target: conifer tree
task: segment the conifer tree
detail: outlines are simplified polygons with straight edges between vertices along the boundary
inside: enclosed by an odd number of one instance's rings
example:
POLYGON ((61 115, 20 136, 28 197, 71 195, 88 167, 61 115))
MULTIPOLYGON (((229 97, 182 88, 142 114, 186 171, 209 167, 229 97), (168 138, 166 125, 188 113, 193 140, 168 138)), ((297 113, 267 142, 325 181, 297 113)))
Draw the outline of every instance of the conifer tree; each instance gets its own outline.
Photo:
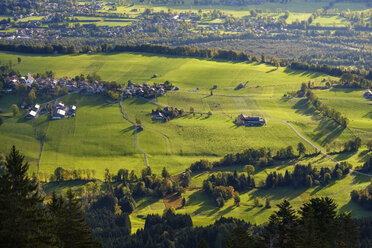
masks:
POLYGON ((245 230, 242 226, 238 225, 231 233, 229 237, 226 241, 226 248, 247 248, 252 247, 253 241, 252 237, 251 236, 246 229, 245 230))
POLYGON ((43 199, 37 190, 37 184, 28 177, 27 172, 29 166, 28 162, 24 162, 24 156, 13 146, 10 152, 6 157, 4 165, 4 172, 0 177, 0 247, 54 247, 55 243, 53 237, 48 228, 48 220, 45 214, 45 210, 42 206, 43 199))
POLYGON ((92 237, 92 233, 91 230, 87 224, 85 219, 85 215, 81 208, 81 205, 77 199, 75 199, 74 194, 70 188, 67 192, 66 199, 63 199, 63 197, 58 197, 54 194, 53 194, 51 203, 48 204, 48 208, 50 213, 54 220, 55 225, 54 230, 55 234, 58 238, 59 242, 59 247, 70 248, 82 248, 87 247, 91 248, 96 247, 101 247, 100 243, 92 237))

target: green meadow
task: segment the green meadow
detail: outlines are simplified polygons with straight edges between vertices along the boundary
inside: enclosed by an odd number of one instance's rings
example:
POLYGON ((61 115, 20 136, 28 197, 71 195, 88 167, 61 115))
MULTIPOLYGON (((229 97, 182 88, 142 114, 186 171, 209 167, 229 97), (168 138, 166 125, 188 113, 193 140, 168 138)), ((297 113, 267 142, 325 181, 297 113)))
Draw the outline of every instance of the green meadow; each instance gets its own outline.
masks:
MULTIPOLYGON (((343 129, 308 106, 305 99, 282 97, 289 91, 297 91, 303 82, 311 81, 318 85, 330 77, 323 74, 279 68, 257 63, 233 62, 226 61, 132 53, 81 55, 61 55, 49 56, 0 53, 0 59, 3 63, 11 61, 22 74, 42 72, 53 70, 58 77, 97 73, 104 80, 121 82, 124 86, 129 79, 135 83, 161 83, 167 80, 180 87, 179 91, 169 92, 151 102, 137 97, 123 100, 124 111, 131 120, 139 119, 145 130, 138 133, 138 145, 146 154, 153 172, 159 174, 164 166, 173 176, 181 173, 194 162, 204 158, 214 161, 229 153, 236 153, 248 148, 271 147, 274 152, 283 147, 290 146, 296 147, 299 142, 303 142, 309 152, 315 151, 313 147, 300 138, 291 127, 281 121, 288 121, 305 137, 322 149, 340 150, 339 144, 359 135, 364 143, 372 137, 372 106, 362 97, 363 91, 335 89, 314 91, 324 103, 334 108, 350 119, 349 128, 343 129), (148 113, 157 108, 156 104, 181 108, 188 112, 191 106, 196 112, 165 123, 152 120, 148 113), (238 127, 232 122, 240 113, 265 117, 268 125, 261 127, 238 127), (236 85, 247 82, 246 88, 236 90, 236 85), (210 90, 215 84, 218 88, 210 95, 210 90), (22 63, 16 63, 19 56, 22 63), (155 73, 158 77, 152 78, 155 73)), ((40 135, 46 135, 39 163, 40 171, 52 174, 57 167, 76 169, 94 169, 98 178, 103 180, 106 167, 114 174, 121 168, 133 170, 138 174, 145 166, 143 156, 135 147, 133 126, 121 116, 119 103, 108 103, 106 96, 82 96, 78 94, 71 94, 61 98, 66 104, 79 106, 75 118, 51 120, 46 114, 33 121, 24 119, 25 110, 13 117, 10 111, 10 105, 21 100, 18 96, 0 96, 0 106, 3 110, 4 123, 0 127, 0 152, 6 153, 14 143, 26 156, 31 165, 31 171, 35 173, 40 151, 40 135)), ((207 225, 222 216, 231 216, 245 219, 258 224, 264 222, 282 199, 288 199, 296 207, 313 196, 333 196, 339 205, 341 211, 353 211, 355 216, 366 216, 370 214, 350 202, 350 190, 364 187, 370 183, 369 177, 357 176, 354 186, 346 188, 354 182, 350 175, 328 186, 305 189, 284 188, 267 190, 259 189, 241 193, 241 207, 233 207, 232 200, 226 203, 224 208, 218 209, 213 201, 201 191, 202 181, 212 172, 193 175, 191 188, 186 191, 185 196, 187 203, 185 208, 177 211, 191 214, 196 225, 207 225), (253 202, 257 196, 263 204, 269 198, 273 208, 254 207, 253 202)), ((335 163, 322 155, 296 161, 286 161, 281 164, 255 171, 256 185, 264 181, 268 172, 292 170, 296 163, 313 163, 314 167, 333 167, 335 163)), ((165 207, 163 199, 155 198, 137 199, 137 207, 131 217, 134 230, 143 227, 145 215, 149 213, 162 213, 165 207)), ((368 154, 364 146, 358 153, 336 155, 336 160, 352 162, 354 166, 361 165, 368 154)), ((242 171, 241 167, 220 169, 242 171)), ((60 190, 69 186, 53 185, 60 190)), ((82 185, 72 185, 76 189, 82 185)))

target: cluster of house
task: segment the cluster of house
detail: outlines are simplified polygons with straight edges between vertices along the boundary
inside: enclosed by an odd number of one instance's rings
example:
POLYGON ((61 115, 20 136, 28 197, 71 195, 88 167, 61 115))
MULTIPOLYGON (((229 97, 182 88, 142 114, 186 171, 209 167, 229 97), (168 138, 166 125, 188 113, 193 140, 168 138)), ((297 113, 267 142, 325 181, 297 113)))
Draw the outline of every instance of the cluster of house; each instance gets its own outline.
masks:
POLYGON ((366 91, 363 95, 363 97, 367 99, 372 100, 372 91, 370 90, 366 91))
POLYGON ((155 84, 152 86, 147 83, 141 84, 136 84, 129 82, 127 87, 124 90, 123 94, 123 98, 128 98, 134 96, 136 96, 148 98, 152 98, 161 96, 167 91, 174 89, 174 90, 178 90, 180 88, 174 86, 170 83, 166 81, 165 83, 161 84, 155 84))
POLYGON ((27 119, 36 119, 41 113, 40 105, 39 104, 35 104, 32 108, 31 107, 25 117, 27 119))
POLYGON ((59 102, 53 107, 52 118, 54 120, 58 120, 64 118, 75 117, 77 107, 75 105, 69 106, 71 107, 65 106, 63 102, 59 102))
POLYGON ((77 81, 73 79, 67 77, 59 79, 57 78, 45 78, 47 79, 39 78, 33 78, 29 72, 27 78, 19 77, 15 75, 7 78, 6 77, 2 92, 6 94, 11 93, 16 91, 18 86, 22 84, 27 87, 28 91, 31 90, 33 82, 38 84, 36 91, 36 95, 52 95, 56 93, 56 89, 57 85, 63 92, 61 93, 77 92, 88 95, 95 94, 100 94, 106 92, 106 87, 105 82, 96 81, 91 84, 86 81, 77 81))
POLYGON ((260 117, 256 117, 248 116, 242 114, 241 113, 235 121, 234 121, 236 125, 253 126, 262 126, 266 124, 266 122, 264 118, 260 117))
MULTIPOLYGON (((77 108, 75 105, 69 106, 65 106, 63 102, 58 102, 52 109, 51 118, 54 120, 58 120, 64 118, 75 117, 77 108)), ((41 104, 35 104, 34 106, 29 109, 25 117, 27 119, 34 119, 38 118, 41 114, 45 114, 49 113, 48 108, 49 110, 49 104, 46 104, 45 108, 41 108, 41 104)))
POLYGON ((167 119, 172 119, 180 117, 184 116, 183 115, 183 110, 167 106, 162 109, 152 110, 151 114, 150 115, 152 116, 153 120, 160 120, 164 121, 167 119))

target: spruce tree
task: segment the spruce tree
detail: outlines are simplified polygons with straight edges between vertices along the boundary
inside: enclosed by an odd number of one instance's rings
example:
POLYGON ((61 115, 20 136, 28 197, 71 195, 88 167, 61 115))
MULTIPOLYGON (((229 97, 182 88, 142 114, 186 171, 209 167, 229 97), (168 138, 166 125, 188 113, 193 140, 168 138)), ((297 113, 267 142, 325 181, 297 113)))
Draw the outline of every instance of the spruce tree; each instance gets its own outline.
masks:
POLYGON ((66 200, 53 194, 52 201, 48 204, 48 208, 50 213, 54 220, 55 228, 54 226, 54 231, 59 241, 59 247, 70 248, 82 248, 87 247, 91 248, 96 247, 101 247, 100 243, 93 238, 91 230, 87 224, 85 219, 85 215, 81 208, 81 205, 77 199, 75 199, 74 195, 71 189, 67 190, 66 200))
POLYGON ((246 248, 253 247, 253 241, 252 237, 248 231, 241 226, 239 224, 231 233, 227 240, 226 239, 226 243, 225 247, 228 248, 246 248))
POLYGON ((37 184, 28 177, 27 172, 29 166, 28 162, 24 162, 24 156, 13 146, 10 152, 6 157, 4 165, 4 172, 0 177, 0 247, 54 247, 55 243, 48 227, 48 221, 42 204, 43 199, 37 190, 37 184))
POLYGON ((319 247, 330 248, 337 247, 336 242, 338 238, 338 227, 336 223, 336 210, 337 206, 332 199, 327 197, 325 198, 316 198, 312 199, 307 203, 305 203, 299 212, 301 216, 300 221, 300 226, 301 232, 299 232, 297 245, 300 247, 319 247))

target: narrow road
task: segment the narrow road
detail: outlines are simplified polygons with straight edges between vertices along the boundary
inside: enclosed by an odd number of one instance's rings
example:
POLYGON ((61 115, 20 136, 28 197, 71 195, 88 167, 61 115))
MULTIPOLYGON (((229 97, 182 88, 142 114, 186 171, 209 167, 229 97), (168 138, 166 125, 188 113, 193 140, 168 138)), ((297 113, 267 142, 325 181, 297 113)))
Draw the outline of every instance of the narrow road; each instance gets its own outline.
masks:
POLYGON ((44 142, 44 140, 43 140, 39 143, 41 143, 39 154, 37 162, 37 174, 39 171, 39 166, 42 154, 44 142))
POLYGON ((137 127, 138 127, 136 123, 129 119, 126 115, 124 111, 123 105, 122 103, 123 99, 121 99, 119 103, 120 105, 122 115, 124 119, 131 123, 134 127, 135 144, 136 149, 143 154, 146 167, 148 167, 147 156, 145 152, 138 147, 137 134, 137 127))
POLYGON ((335 159, 331 156, 325 152, 323 151, 310 141, 298 132, 294 126, 287 121, 282 120, 278 119, 267 118, 269 119, 279 121, 287 125, 292 128, 295 133, 302 139, 312 146, 324 155, 331 159, 332 160, 337 163, 341 163, 339 161, 335 159))

